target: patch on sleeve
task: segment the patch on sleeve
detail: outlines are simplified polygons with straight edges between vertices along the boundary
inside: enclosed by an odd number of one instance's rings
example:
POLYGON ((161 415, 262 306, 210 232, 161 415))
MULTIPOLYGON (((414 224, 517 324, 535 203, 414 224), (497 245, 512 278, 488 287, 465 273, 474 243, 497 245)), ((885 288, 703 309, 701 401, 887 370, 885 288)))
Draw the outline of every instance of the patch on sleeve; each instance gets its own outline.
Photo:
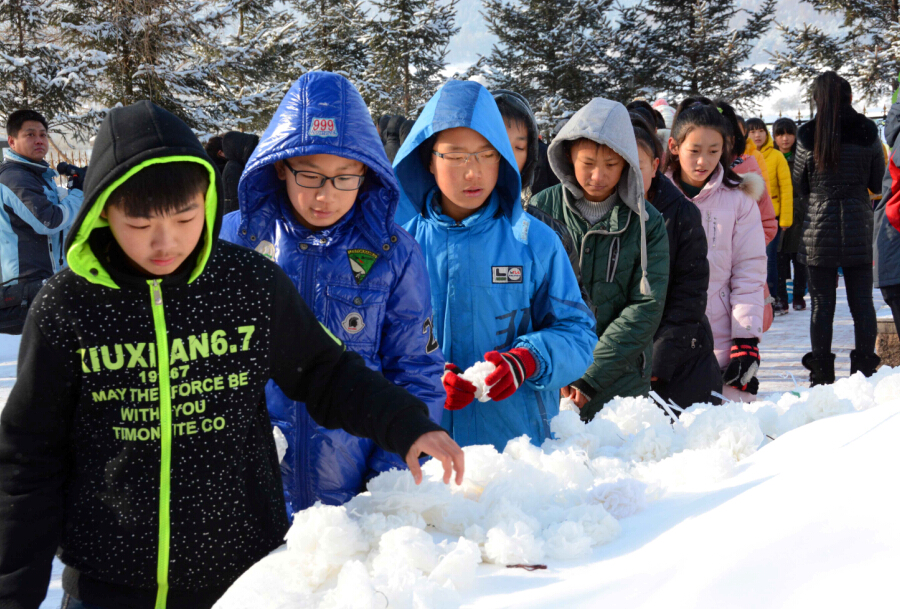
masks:
POLYGON ((320 137, 337 137, 338 135, 336 121, 334 118, 315 118, 311 120, 310 131, 310 135, 320 137))

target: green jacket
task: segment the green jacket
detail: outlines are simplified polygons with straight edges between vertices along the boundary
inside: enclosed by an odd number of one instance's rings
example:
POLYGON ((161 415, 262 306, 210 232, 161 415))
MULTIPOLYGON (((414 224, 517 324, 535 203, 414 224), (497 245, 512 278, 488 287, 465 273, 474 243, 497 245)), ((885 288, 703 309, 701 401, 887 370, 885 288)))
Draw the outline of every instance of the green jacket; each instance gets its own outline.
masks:
MULTIPOLYGON (((592 397, 581 413, 583 420, 589 420, 609 401, 615 397, 647 395, 650 391, 651 361, 653 337, 663 315, 669 268, 668 239, 663 216, 650 205, 646 205, 647 277, 650 284, 650 295, 642 294, 640 285, 642 276, 640 223, 638 214, 620 201, 606 217, 594 226, 589 226, 572 204, 564 202, 564 186, 560 184, 536 194, 530 202, 567 226, 579 251, 583 286, 591 298, 597 324, 598 341, 594 349, 594 361, 577 384, 592 397)), ((573 202, 574 196, 565 190, 565 198, 573 202)))

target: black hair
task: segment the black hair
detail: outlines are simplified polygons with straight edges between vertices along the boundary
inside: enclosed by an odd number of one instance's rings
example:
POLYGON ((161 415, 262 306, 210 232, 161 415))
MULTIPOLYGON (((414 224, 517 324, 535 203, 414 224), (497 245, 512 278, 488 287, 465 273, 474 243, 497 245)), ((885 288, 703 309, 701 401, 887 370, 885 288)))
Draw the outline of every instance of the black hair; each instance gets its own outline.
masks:
POLYGON ((763 119, 759 118, 752 118, 747 120, 745 124, 748 132, 754 130, 762 130, 768 133, 768 129, 763 119))
POLYGON ((651 133, 656 134, 658 126, 656 114, 658 114, 646 100, 634 100, 626 105, 626 109, 630 112, 638 112, 643 115, 647 123, 647 126, 651 128, 651 133))
MULTIPOLYGON (((663 151, 662 145, 657 136, 653 135, 650 125, 642 113, 630 110, 629 114, 637 145, 641 149, 649 155, 653 159, 662 159, 663 151)), ((657 190, 659 175, 658 171, 652 180, 647 195, 651 202, 657 190)))
POLYGON ((746 127, 744 118, 740 115, 735 115, 738 124, 739 124, 740 127, 746 127))
POLYGON ((539 148, 538 141, 538 129, 527 100, 515 92, 500 89, 491 92, 500 113, 507 127, 517 124, 524 128, 527 134, 527 142, 526 146, 527 154, 526 160, 520 172, 523 189, 531 186, 534 180, 539 148))
POLYGON ((657 129, 666 129, 665 119, 661 113, 657 108, 652 108, 655 118, 655 125, 657 129))
POLYGON ((214 161, 218 158, 218 152, 223 150, 223 135, 216 135, 209 139, 204 146, 207 153, 214 161))
POLYGON ((812 96, 817 108, 815 129, 814 158, 818 170, 832 171, 836 169, 840 157, 842 136, 840 114, 842 109, 850 105, 852 101, 852 90, 849 82, 833 71, 827 71, 817 76, 813 82, 812 89, 812 96))
POLYGON ((6 132, 8 136, 17 137, 19 132, 26 121, 35 121, 41 123, 45 129, 50 130, 47 121, 43 115, 36 111, 27 109, 15 111, 9 115, 6 125, 6 132))
POLYGON ((730 149, 731 153, 731 157, 726 164, 730 166, 746 151, 746 137, 740 128, 743 120, 729 103, 721 99, 717 99, 714 103, 719 110, 722 116, 728 123, 731 129, 732 139, 730 149))
POLYGON ((794 143, 791 148, 791 153, 795 153, 797 144, 796 139, 798 131, 797 125, 793 119, 785 117, 777 119, 773 125, 772 132, 773 138, 784 134, 794 135, 795 139, 794 143))
POLYGON ((209 187, 210 173, 204 164, 188 161, 155 164, 142 169, 113 191, 105 205, 120 208, 128 216, 146 218, 156 215, 168 215, 182 211, 195 195, 206 193, 209 187))
MULTIPOLYGON (((691 132, 699 128, 708 128, 717 132, 723 137, 723 145, 720 163, 724 172, 723 185, 728 188, 735 188, 742 183, 742 178, 731 169, 730 162, 732 155, 730 145, 730 140, 732 136, 732 127, 724 117, 719 107, 707 98, 688 98, 682 101, 678 108, 671 132, 671 137, 680 146, 691 132)), ((671 171, 676 185, 681 181, 681 169, 679 156, 670 151, 666 164, 667 170, 671 171)))

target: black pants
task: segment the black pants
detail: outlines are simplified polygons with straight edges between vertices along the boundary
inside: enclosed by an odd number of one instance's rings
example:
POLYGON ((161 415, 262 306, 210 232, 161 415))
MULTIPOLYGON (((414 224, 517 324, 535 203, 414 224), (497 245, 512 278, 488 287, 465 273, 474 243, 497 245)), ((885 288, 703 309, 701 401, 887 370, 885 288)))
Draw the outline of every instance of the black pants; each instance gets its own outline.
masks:
POLYGON ((881 288, 882 295, 886 303, 890 306, 895 325, 899 335, 900 333, 900 285, 890 285, 881 288))
POLYGON ((807 267, 797 260, 797 253, 778 253, 778 289, 776 294, 779 299, 786 302, 788 298, 787 291, 787 279, 791 277, 791 265, 793 262, 793 292, 794 302, 803 299, 807 289, 807 267))
MULTIPOLYGON (((873 271, 872 264, 844 268, 844 278, 849 306, 854 323, 855 347, 860 357, 874 354, 877 331, 876 315, 873 302, 873 271)), ((827 267, 807 266, 812 310, 810 333, 813 355, 818 356, 826 356, 831 353, 836 296, 837 268, 827 267)))

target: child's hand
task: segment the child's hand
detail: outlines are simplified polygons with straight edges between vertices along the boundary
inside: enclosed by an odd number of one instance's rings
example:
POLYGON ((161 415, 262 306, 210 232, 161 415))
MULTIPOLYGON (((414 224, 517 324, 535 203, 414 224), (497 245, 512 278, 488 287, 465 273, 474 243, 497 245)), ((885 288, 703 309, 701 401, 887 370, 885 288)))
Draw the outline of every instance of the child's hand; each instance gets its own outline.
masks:
POLYGON ((448 410, 459 410, 466 407, 475 399, 476 393, 476 387, 469 381, 461 377, 462 372, 460 368, 454 364, 450 363, 445 363, 445 371, 442 377, 442 383, 447 394, 444 407, 448 410))
POLYGON ((589 400, 590 399, 575 387, 571 386, 566 386, 561 389, 561 397, 571 399, 578 408, 581 409, 586 405, 589 400))
POLYGON ((450 436, 445 431, 435 431, 426 433, 419 437, 410 449, 406 457, 406 462, 412 474, 417 485, 422 482, 422 473, 418 459, 422 453, 429 455, 442 463, 444 471, 443 482, 448 485, 454 468, 456 472, 455 482, 458 486, 462 483, 464 472, 464 454, 462 450, 450 436))
POLYGON ((497 369, 485 378, 485 385, 490 387, 488 395, 493 401, 500 401, 512 396, 525 380, 535 373, 537 366, 535 359, 527 349, 521 348, 514 348, 505 353, 500 353, 496 351, 492 351, 485 354, 485 360, 495 365, 497 369))
POLYGON ((760 357, 758 347, 758 338, 744 338, 742 339, 734 339, 731 351, 729 364, 723 376, 723 382, 742 391, 756 395, 759 387, 759 382, 756 375, 760 365, 760 357))

